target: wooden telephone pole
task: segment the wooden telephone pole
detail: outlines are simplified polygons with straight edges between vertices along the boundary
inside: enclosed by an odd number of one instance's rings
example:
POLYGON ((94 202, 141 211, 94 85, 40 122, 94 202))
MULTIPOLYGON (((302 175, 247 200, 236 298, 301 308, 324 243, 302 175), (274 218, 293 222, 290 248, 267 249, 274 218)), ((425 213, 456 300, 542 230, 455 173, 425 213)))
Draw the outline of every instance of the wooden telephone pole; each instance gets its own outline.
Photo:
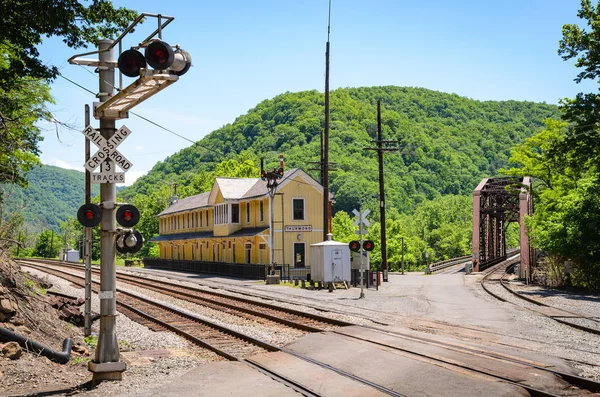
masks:
POLYGON ((381 260, 380 269, 383 273, 383 281, 388 282, 387 246, 386 241, 386 229, 385 206, 385 194, 383 152, 399 151, 399 148, 388 147, 384 147, 384 144, 395 143, 398 141, 390 140, 383 140, 382 136, 381 117, 381 101, 378 99, 377 106, 377 115, 378 137, 376 141, 377 147, 373 148, 364 148, 364 150, 375 150, 378 152, 379 174, 379 192, 380 206, 381 256, 381 260))

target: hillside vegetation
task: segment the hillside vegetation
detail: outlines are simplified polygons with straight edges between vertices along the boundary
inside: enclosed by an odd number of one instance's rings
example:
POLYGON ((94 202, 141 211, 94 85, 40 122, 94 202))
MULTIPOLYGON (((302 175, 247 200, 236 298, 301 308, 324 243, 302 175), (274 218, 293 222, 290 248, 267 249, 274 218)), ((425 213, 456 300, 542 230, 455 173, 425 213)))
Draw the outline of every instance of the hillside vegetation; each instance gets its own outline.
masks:
MULTIPOLYGON (((348 212, 362 203, 369 205, 377 191, 377 157, 375 152, 362 149, 372 146, 377 133, 376 104, 379 98, 382 102, 382 124, 384 139, 396 140, 402 151, 385 154, 386 194, 389 206, 401 213, 410 213, 416 204, 445 195, 469 195, 482 177, 496 175, 498 169, 506 166, 511 148, 543 128, 543 120, 558 117, 556 105, 514 101, 478 101, 450 94, 425 89, 387 86, 383 87, 337 89, 331 92, 331 135, 330 158, 337 170, 330 173, 331 190, 337 195, 334 211, 343 210, 348 212)), ((200 171, 212 171, 217 163, 245 151, 266 159, 270 166, 275 165, 279 152, 285 155, 287 167, 316 168, 309 162, 319 161, 320 136, 324 123, 324 95, 315 90, 295 93, 286 93, 262 102, 232 123, 212 132, 199 142, 156 164, 147 175, 122 192, 123 197, 131 199, 137 194, 149 194, 171 182, 179 182, 180 186, 187 186, 200 171)), ((318 172, 314 171, 313 176, 318 179, 318 172)))
MULTIPOLYGON (((24 189, 15 185, 2 185, 4 200, 2 217, 4 222, 12 216, 20 215, 29 232, 39 232, 45 229, 58 230, 60 223, 65 221, 70 217, 75 217, 78 207, 84 202, 85 188, 85 173, 74 170, 69 170, 53 166, 44 165, 40 167, 34 167, 27 175, 28 187, 24 189)), ((99 185, 92 185, 92 195, 97 195, 99 191, 99 185)))
MULTIPOLYGON (((373 87, 337 89, 331 93, 331 136, 330 157, 336 169, 330 173, 331 189, 335 194, 334 238, 342 242, 356 237, 348 214, 356 207, 370 208, 372 224, 369 234, 379 248, 378 171, 376 152, 363 149, 372 146, 377 133, 376 114, 377 99, 382 100, 382 126, 384 139, 394 140, 401 151, 385 154, 388 257, 392 271, 399 268, 402 255, 401 238, 405 237, 405 262, 408 269, 414 269, 425 265, 428 253, 430 261, 469 254, 472 218, 471 199, 472 191, 482 178, 497 175, 499 169, 507 166, 511 148, 543 129, 545 119, 558 117, 557 107, 553 105, 513 101, 477 101, 455 95, 418 88, 373 87)), ((213 132, 200 141, 157 164, 150 172, 120 194, 122 200, 135 203, 143 214, 138 227, 147 240, 158 233, 158 223, 155 216, 167 206, 173 183, 177 182, 179 198, 209 190, 216 176, 258 177, 259 157, 265 157, 269 169, 277 164, 279 152, 285 155, 287 167, 315 168, 314 162, 319 160, 320 135, 324 121, 323 94, 316 91, 286 93, 262 102, 232 123, 213 132)), ((518 241, 518 233, 512 229, 507 232, 507 243, 514 247, 518 241)), ((147 243, 140 253, 144 256, 157 252, 147 243)), ((376 249, 372 258, 374 267, 380 263, 380 254, 376 249)), ((320 173, 312 171, 317 181, 320 173)))

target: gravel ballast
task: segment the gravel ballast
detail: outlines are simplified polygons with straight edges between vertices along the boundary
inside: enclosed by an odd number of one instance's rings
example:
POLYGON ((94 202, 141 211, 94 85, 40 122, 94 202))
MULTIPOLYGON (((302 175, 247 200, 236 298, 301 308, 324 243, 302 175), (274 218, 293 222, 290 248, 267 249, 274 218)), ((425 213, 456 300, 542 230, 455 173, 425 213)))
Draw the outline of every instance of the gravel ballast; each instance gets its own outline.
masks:
MULTIPOLYGON (((600 380, 600 337, 562 325, 550 319, 513 304, 500 302, 486 293, 477 281, 476 277, 459 275, 439 275, 426 277, 464 277, 464 286, 478 299, 486 301, 508 314, 510 325, 498 324, 498 328, 469 326, 454 323, 450 320, 436 320, 428 317, 431 306, 441 304, 425 297, 419 289, 414 292, 393 292, 387 287, 393 284, 395 276, 390 276, 390 283, 382 286, 379 291, 365 290, 368 299, 357 299, 361 288, 353 288, 329 293, 325 290, 313 291, 285 286, 268 286, 261 282, 214 277, 206 278, 189 278, 189 274, 173 272, 156 273, 147 269, 119 269, 117 271, 135 274, 155 280, 164 280, 205 290, 210 290, 232 296, 239 296, 334 318, 352 323, 374 326, 389 324, 423 332, 438 333, 469 340, 468 330, 475 330, 482 335, 490 335, 490 341, 484 343, 516 347, 566 359, 582 376, 600 380)), ((223 325, 277 345, 284 345, 302 336, 304 332, 287 329, 283 333, 279 327, 268 324, 249 324, 247 320, 185 301, 123 283, 118 283, 119 288, 156 300, 160 300, 196 316, 214 320, 223 325)), ((190 346, 187 342, 170 333, 155 333, 119 314, 118 319, 118 336, 137 349, 153 349, 165 346, 198 349, 190 346)), ((148 366, 142 366, 126 371, 122 385, 132 376, 131 387, 141 384, 141 377, 153 376, 155 366, 157 377, 171 376, 189 365, 198 365, 219 358, 202 356, 199 352, 197 361, 179 365, 174 362, 191 360, 191 357, 160 359, 160 363, 170 362, 167 369, 154 362, 148 366)), ((581 307, 570 306, 569 296, 556 295, 551 298, 564 305, 565 310, 583 311, 588 310, 595 315, 600 312, 600 303, 593 300, 594 296, 588 296, 581 307)), ((492 285, 493 291, 510 301, 518 300, 500 286, 492 285)), ((81 296, 82 290, 66 286, 63 292, 70 295, 81 296)), ((94 294, 93 304, 97 299, 94 294)))

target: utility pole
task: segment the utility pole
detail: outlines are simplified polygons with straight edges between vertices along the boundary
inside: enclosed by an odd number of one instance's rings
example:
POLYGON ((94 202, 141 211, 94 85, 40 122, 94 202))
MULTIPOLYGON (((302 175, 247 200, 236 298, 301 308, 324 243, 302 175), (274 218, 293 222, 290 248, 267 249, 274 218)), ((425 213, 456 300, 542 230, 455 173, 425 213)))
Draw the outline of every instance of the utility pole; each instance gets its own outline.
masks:
POLYGON ((381 119, 381 101, 378 99, 377 106, 377 117, 378 137, 376 142, 377 146, 376 148, 364 148, 364 150, 376 150, 378 153, 379 177, 379 188, 380 210, 380 216, 381 254, 381 261, 380 268, 383 273, 383 281, 388 282, 388 270, 387 253, 386 232, 385 203, 384 167, 383 158, 383 152, 396 151, 400 149, 396 148, 384 147, 383 145, 387 143, 394 143, 398 141, 387 140, 383 140, 382 136, 381 119))
POLYGON ((51 237, 50 248, 49 246, 50 252, 48 254, 49 259, 50 258, 53 250, 53 243, 54 235, 54 231, 52 228, 51 233, 51 237))
POLYGON ((402 254, 401 267, 402 275, 404 275, 404 237, 402 237, 402 254))
MULTIPOLYGON (((102 204, 101 237, 100 279, 100 327, 95 362, 90 362, 90 369, 93 373, 93 382, 107 380, 122 380, 122 373, 126 368, 125 363, 118 362, 120 357, 116 333, 116 220, 115 216, 116 188, 115 183, 100 183, 100 199, 102 204)), ((114 84, 114 67, 116 63, 114 59, 114 51, 111 47, 113 40, 100 40, 98 45, 99 49, 99 103, 105 102, 113 96, 114 84)), ((115 134, 115 120, 100 116, 100 134, 107 140, 115 134)))
MULTIPOLYGON (((91 335, 91 272, 92 268, 91 264, 92 244, 92 227, 84 227, 84 236, 85 242, 84 246, 85 268, 85 288, 84 319, 84 336, 88 336, 91 335)), ((91 204, 91 178, 89 170, 86 167, 85 176, 85 204, 91 204)), ((88 161, 90 157, 90 141, 85 138, 85 161, 88 161)), ((90 108, 87 103, 85 106, 85 126, 90 125, 90 108)))
POLYGON ((331 5, 331 0, 329 2, 328 25, 328 36, 326 46, 326 62, 325 85, 325 122, 323 136, 322 159, 322 165, 323 201, 323 241, 327 241, 327 235, 329 232, 329 127, 330 112, 329 101, 329 68, 330 46, 330 27, 331 5))

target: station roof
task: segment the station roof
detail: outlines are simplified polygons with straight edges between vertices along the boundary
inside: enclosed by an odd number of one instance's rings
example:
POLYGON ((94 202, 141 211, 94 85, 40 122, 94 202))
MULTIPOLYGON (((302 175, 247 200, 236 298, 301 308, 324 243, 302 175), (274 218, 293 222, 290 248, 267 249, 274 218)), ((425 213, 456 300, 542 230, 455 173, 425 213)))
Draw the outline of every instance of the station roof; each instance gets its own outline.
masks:
POLYGON ((229 235, 225 236, 215 236, 212 231, 200 232, 193 232, 170 234, 165 234, 154 237, 150 241, 154 242, 167 241, 184 240, 197 239, 220 238, 227 239, 225 238, 247 237, 254 236, 268 230, 268 228, 262 227, 256 228, 244 228, 237 231, 229 235))

